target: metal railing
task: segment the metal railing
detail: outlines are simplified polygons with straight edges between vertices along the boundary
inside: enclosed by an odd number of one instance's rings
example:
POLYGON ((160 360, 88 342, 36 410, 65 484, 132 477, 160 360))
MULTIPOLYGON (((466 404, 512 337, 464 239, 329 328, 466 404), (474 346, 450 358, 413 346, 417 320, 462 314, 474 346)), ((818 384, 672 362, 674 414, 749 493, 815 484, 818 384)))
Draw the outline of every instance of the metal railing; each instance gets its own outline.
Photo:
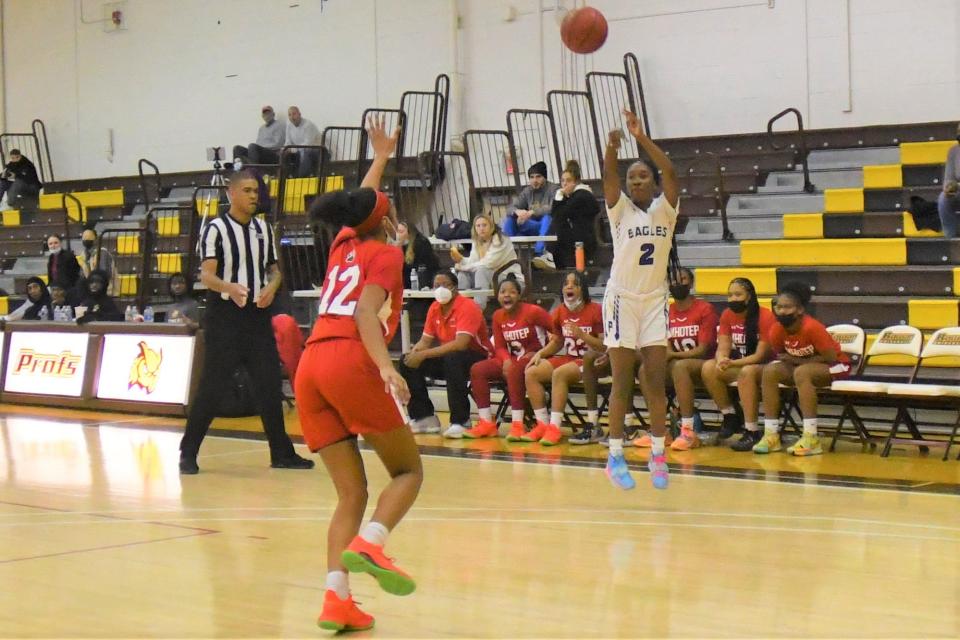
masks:
POLYGON ((82 224, 86 222, 86 212, 82 203, 73 193, 63 193, 61 200, 63 213, 64 227, 64 231, 63 240, 67 247, 70 248, 71 239, 70 226, 71 219, 70 217, 68 201, 77 207, 78 215, 77 221, 82 224))
MULTIPOLYGON (((280 155, 280 166, 277 178, 277 192, 270 221, 275 223, 287 215, 299 215, 305 213, 314 197, 324 192, 326 188, 325 166, 327 161, 327 156, 322 145, 287 145, 282 148, 280 155), (310 167, 306 175, 300 175, 304 162, 300 154, 309 154, 309 158, 315 157, 316 167, 310 167)), ((307 165, 311 162, 308 158, 307 165)))
POLYGON ((50 156, 48 140, 44 123, 39 119, 34 119, 31 124, 31 133, 0 133, 0 155, 3 159, 3 165, 7 161, 10 149, 19 149, 25 157, 32 161, 36 167, 41 182, 48 183, 55 181, 50 156))
POLYGON ((634 53, 626 53, 623 58, 625 74, 630 90, 632 111, 636 114, 638 105, 640 110, 638 114, 641 118, 646 135, 652 138, 647 109, 646 101, 642 83, 642 79, 640 71, 639 63, 634 53))
POLYGON ((791 113, 795 115, 797 122, 797 130, 799 141, 799 146, 800 160, 802 165, 804 180, 803 190, 808 193, 814 193, 815 187, 810 180, 808 164, 808 152, 802 114, 795 108, 791 107, 785 109, 771 118, 767 124, 767 131, 771 146, 775 150, 779 151, 788 148, 784 146, 777 145, 776 140, 776 135, 773 130, 773 125, 782 118, 791 113))
POLYGON ((159 201, 162 196, 162 187, 160 171, 157 165, 145 158, 140 158, 138 162, 139 185, 143 196, 145 209, 149 209, 152 204, 159 201), (148 182, 148 177, 144 170, 144 166, 148 166, 154 171, 150 178, 155 179, 156 191, 156 198, 151 200, 148 182))
POLYGON ((526 168, 536 162, 543 161, 547 163, 548 180, 558 184, 563 167, 559 150, 559 144, 552 114, 548 110, 512 109, 507 112, 507 127, 510 144, 510 151, 516 173, 525 172, 526 168))
POLYGON ((594 109, 591 95, 586 92, 559 90, 554 90, 547 93, 548 110, 551 114, 558 141, 558 153, 564 162, 571 159, 577 160, 581 167, 583 180, 599 180, 602 176, 602 158, 603 148, 596 121, 593 115, 594 109))
POLYGON ((145 241, 143 225, 134 227, 105 226, 99 230, 96 248, 97 262, 100 263, 101 254, 107 241, 112 239, 114 272, 110 274, 113 291, 111 295, 117 298, 122 308, 126 304, 134 304, 141 299, 141 292, 144 286, 140 276, 143 270, 143 259, 141 255, 119 254, 119 240, 121 236, 137 236, 138 248, 144 246, 145 241), (123 285, 124 281, 124 275, 136 275, 136 285, 132 293, 125 292, 123 285), (125 273, 119 265, 136 260, 137 274, 125 273))
POLYGON ((735 241, 734 235, 729 228, 726 206, 727 194, 725 190, 723 171, 721 160, 717 154, 707 151, 692 160, 687 169, 687 178, 688 182, 687 195, 691 196, 710 195, 714 197, 720 214, 722 229, 722 240, 727 241, 735 241), (716 182, 711 194, 698 194, 693 192, 693 186, 694 172, 697 165, 702 164, 703 161, 710 161, 715 170, 716 182))
MULTIPOLYGON (((626 123, 621 110, 626 107, 635 112, 634 98, 630 89, 629 80, 625 74, 605 72, 589 72, 586 77, 587 92, 590 94, 594 120, 603 140, 610 131, 616 129, 626 131, 626 123)), ((639 145, 633 136, 627 135, 623 140, 617 157, 622 160, 635 159, 640 157, 639 145)))

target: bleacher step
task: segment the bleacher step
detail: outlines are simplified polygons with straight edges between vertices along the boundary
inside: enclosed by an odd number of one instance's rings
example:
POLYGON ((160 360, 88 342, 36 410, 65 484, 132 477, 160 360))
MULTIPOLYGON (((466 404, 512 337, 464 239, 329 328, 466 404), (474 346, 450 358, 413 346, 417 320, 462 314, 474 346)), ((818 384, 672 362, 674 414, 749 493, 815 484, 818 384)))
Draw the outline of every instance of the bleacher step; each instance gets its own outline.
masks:
POLYGON ((811 151, 808 155, 808 168, 812 170, 861 168, 866 165, 898 164, 900 160, 900 147, 879 147, 881 148, 819 150, 811 151))
MULTIPOLYGON (((737 239, 770 239, 783 237, 783 223, 782 216, 778 214, 772 214, 768 216, 728 216, 728 227, 737 239)), ((692 242, 708 240, 715 240, 722 236, 722 221, 716 217, 712 219, 691 219, 684 233, 680 237, 685 240, 692 242)))
POLYGON ((822 211, 824 206, 824 198, 822 194, 802 194, 781 195, 777 194, 735 195, 731 196, 727 206, 728 214, 738 211, 763 209, 769 211, 776 211, 781 213, 792 212, 807 212, 822 211))
MULTIPOLYGON (((831 188, 863 188, 863 172, 861 167, 854 169, 839 169, 810 171, 810 179, 818 192, 831 188)), ((802 170, 786 172, 771 172, 767 177, 766 184, 757 189, 757 194, 792 192, 803 191, 803 175, 802 170)))

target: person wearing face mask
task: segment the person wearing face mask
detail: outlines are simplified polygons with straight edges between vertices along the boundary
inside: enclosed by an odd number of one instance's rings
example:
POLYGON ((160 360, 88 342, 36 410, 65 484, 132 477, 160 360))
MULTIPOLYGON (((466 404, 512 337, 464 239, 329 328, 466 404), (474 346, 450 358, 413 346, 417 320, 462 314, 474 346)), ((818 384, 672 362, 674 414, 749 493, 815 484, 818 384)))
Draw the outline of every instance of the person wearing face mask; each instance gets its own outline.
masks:
POLYGON ((553 330, 553 322, 549 314, 540 306, 522 301, 522 289, 513 277, 509 276, 500 283, 498 290, 498 298, 501 308, 494 312, 492 322, 494 353, 492 357, 474 364, 470 370, 471 392, 478 409, 480 419, 477 425, 463 434, 467 438, 494 437, 498 435, 498 426, 492 413, 490 394, 490 381, 506 381, 507 391, 512 412, 512 422, 507 441, 518 441, 525 431, 523 422, 526 390, 524 379, 524 369, 534 354, 544 346, 547 334, 553 330))
MULTIPOLYGON (((958 193, 958 183, 960 183, 960 145, 950 147, 944 169, 943 190, 938 196, 938 211, 944 236, 948 239, 956 237, 957 231, 957 219, 960 212, 960 193, 958 193)), ((960 144, 960 123, 957 127, 957 139, 960 144)))
MULTIPOLYGON (((464 289, 494 289, 494 275, 500 280, 510 273, 523 287, 524 279, 515 249, 510 238, 503 234, 499 228, 486 213, 476 214, 473 220, 471 235, 473 242, 470 254, 465 258, 455 246, 449 252, 454 263, 458 278, 458 287, 464 289)), ((487 305, 487 296, 477 296, 473 299, 482 310, 487 305)))
MULTIPOLYGON (((681 424, 680 436, 669 444, 672 450, 683 451, 699 447, 701 443, 694 430, 695 386, 702 383, 701 372, 704 363, 713 356, 716 346, 718 317, 712 304, 691 294, 694 278, 693 272, 687 268, 680 268, 678 280, 670 284, 670 293, 674 300, 669 309, 668 327, 669 333, 669 348, 667 352, 667 373, 672 383, 680 412, 681 424)), ((638 447, 650 447, 650 438, 648 434, 637 439, 634 444, 638 447)), ((641 367, 640 381, 645 380, 641 367)))
POLYGON ((519 439, 525 442, 539 441, 542 445, 551 446, 560 443, 569 386, 581 380, 583 360, 589 349, 603 350, 604 329, 601 306, 590 300, 586 276, 580 272, 567 273, 562 290, 562 303, 552 313, 553 324, 550 341, 530 359, 525 372, 525 380, 528 397, 537 421, 535 427, 519 439), (551 383, 551 408, 549 414, 547 408, 545 383, 551 383))
POLYGON ((390 155, 395 151, 400 132, 398 128, 388 135, 382 117, 368 120, 367 131, 375 156, 359 189, 322 194, 311 205, 309 218, 338 231, 329 252, 327 271, 322 288, 317 319, 298 368, 295 384, 297 407, 305 440, 311 451, 318 452, 336 489, 338 501, 330 520, 326 543, 328 573, 323 608, 318 620, 320 628, 339 631, 354 631, 373 627, 374 618, 359 609, 351 597, 347 571, 374 574, 383 590, 396 595, 410 595, 417 585, 383 553, 387 538, 416 500, 424 475, 417 445, 407 424, 402 406, 410 398, 407 384, 392 364, 387 346, 398 328, 403 294, 401 250, 387 243, 396 233, 396 213, 385 193, 377 190, 390 155), (357 441, 359 434, 376 453, 389 473, 390 481, 380 496, 370 522, 361 527, 367 502, 367 477, 357 441))
POLYGON ((415 225, 400 221, 397 226, 397 237, 395 242, 402 249, 404 256, 404 289, 411 289, 411 271, 418 272, 419 285, 427 288, 432 281, 434 275, 440 267, 438 258, 429 240, 419 232, 415 225), (427 277, 422 276, 421 268, 425 271, 427 277))
POLYGON ((108 293, 114 295, 114 283, 118 280, 116 272, 114 259, 110 251, 103 246, 97 251, 97 233, 93 227, 86 227, 82 233, 81 238, 83 248, 77 260, 81 266, 81 278, 88 278, 92 271, 98 269, 104 271, 110 275, 111 287, 108 293))
POLYGON ((41 278, 35 276, 28 279, 26 285, 26 299, 23 304, 5 317, 6 321, 27 320, 53 320, 53 315, 51 301, 51 296, 46 285, 41 278))
POLYGON ((96 269, 91 272, 89 277, 84 280, 81 286, 81 298, 78 306, 86 307, 86 312, 82 318, 78 319, 79 324, 94 321, 123 321, 124 317, 114 301, 107 293, 109 282, 109 274, 102 270, 96 269))
POLYGON ((450 425, 442 434, 447 438, 461 438, 470 425, 470 406, 468 384, 471 367, 476 363, 487 358, 494 352, 480 307, 472 299, 458 294, 456 277, 449 271, 441 270, 434 276, 435 300, 429 307, 421 338, 402 359, 399 369, 409 386, 411 396, 408 408, 414 432, 436 433, 440 431, 440 425, 429 397, 425 378, 444 379, 450 415, 450 425))
POLYGON ((81 274, 81 269, 76 256, 69 248, 63 246, 59 236, 51 233, 46 242, 49 253, 47 268, 48 283, 58 283, 65 289, 69 291, 76 286, 81 274))
POLYGON ((769 338, 771 347, 777 359, 764 366, 762 377, 762 394, 765 418, 764 423, 764 437, 752 448, 755 453, 765 454, 781 450, 779 431, 779 419, 781 408, 781 384, 796 388, 803 421, 803 434, 797 442, 787 448, 787 452, 796 456, 809 456, 822 454, 817 422, 818 387, 829 387, 833 381, 848 378, 851 371, 850 360, 822 323, 806 313, 811 297, 810 287, 802 283, 788 283, 780 287, 774 306, 774 312, 777 322, 770 330, 769 338))
POLYGON ((701 371, 703 382, 722 415, 723 424, 718 439, 725 440, 741 431, 741 423, 730 396, 728 385, 736 380, 746 428, 740 439, 730 447, 736 451, 750 451, 761 439, 763 434, 758 423, 759 407, 759 388, 763 365, 770 360, 769 332, 777 321, 770 309, 760 306, 753 283, 748 278, 734 278, 728 286, 728 307, 720 316, 717 350, 714 358, 705 362, 701 371))
POLYGON ((582 182, 580 164, 574 160, 568 160, 561 177, 561 185, 555 196, 551 211, 552 221, 552 229, 557 237, 551 261, 549 252, 533 260, 533 266, 542 269, 558 269, 573 268, 575 264, 575 244, 582 241, 586 259, 591 259, 596 251, 597 241, 594 222, 601 209, 589 186, 582 182))

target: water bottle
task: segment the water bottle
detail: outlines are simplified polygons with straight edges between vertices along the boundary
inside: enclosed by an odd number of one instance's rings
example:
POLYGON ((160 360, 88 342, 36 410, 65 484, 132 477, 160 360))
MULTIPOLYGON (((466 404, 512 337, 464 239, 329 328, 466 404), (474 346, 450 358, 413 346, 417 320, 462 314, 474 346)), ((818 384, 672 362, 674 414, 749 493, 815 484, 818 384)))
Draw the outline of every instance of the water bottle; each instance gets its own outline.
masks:
POLYGON ((131 304, 126 306, 125 313, 125 322, 133 322, 135 318, 136 312, 131 304))
POLYGON ((585 271, 585 256, 584 243, 579 241, 575 243, 575 267, 577 271, 581 273, 585 271))
POLYGON ((419 276, 418 272, 416 268, 411 268, 410 273, 410 286, 411 290, 418 291, 420 288, 420 283, 419 276))
POLYGON ((38 315, 39 319, 44 321, 49 319, 49 314, 48 309, 46 306, 42 306, 40 310, 38 315))
POLYGON ((418 277, 421 287, 429 287, 430 285, 426 266, 421 265, 417 267, 417 271, 418 277))
POLYGON ((143 314, 144 322, 150 323, 154 322, 154 318, 155 316, 153 307, 149 305, 145 307, 143 314))
POLYGON ((69 322, 73 322, 74 318, 73 308, 69 306, 62 307, 64 321, 69 322))

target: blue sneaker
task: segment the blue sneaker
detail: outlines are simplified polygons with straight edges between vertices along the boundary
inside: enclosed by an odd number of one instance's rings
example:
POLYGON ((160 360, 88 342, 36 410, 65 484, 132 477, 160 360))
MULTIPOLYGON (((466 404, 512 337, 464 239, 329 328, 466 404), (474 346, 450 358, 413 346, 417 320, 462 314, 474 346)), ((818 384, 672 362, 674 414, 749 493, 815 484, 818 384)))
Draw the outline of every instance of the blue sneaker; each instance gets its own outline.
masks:
POLYGON ((649 469, 653 486, 657 489, 666 489, 669 481, 669 471, 664 452, 657 455, 651 454, 648 464, 649 469))
POLYGON ((634 480, 631 475, 623 454, 615 455, 611 453, 608 457, 605 473, 615 487, 625 490, 634 489, 636 485, 634 480))

